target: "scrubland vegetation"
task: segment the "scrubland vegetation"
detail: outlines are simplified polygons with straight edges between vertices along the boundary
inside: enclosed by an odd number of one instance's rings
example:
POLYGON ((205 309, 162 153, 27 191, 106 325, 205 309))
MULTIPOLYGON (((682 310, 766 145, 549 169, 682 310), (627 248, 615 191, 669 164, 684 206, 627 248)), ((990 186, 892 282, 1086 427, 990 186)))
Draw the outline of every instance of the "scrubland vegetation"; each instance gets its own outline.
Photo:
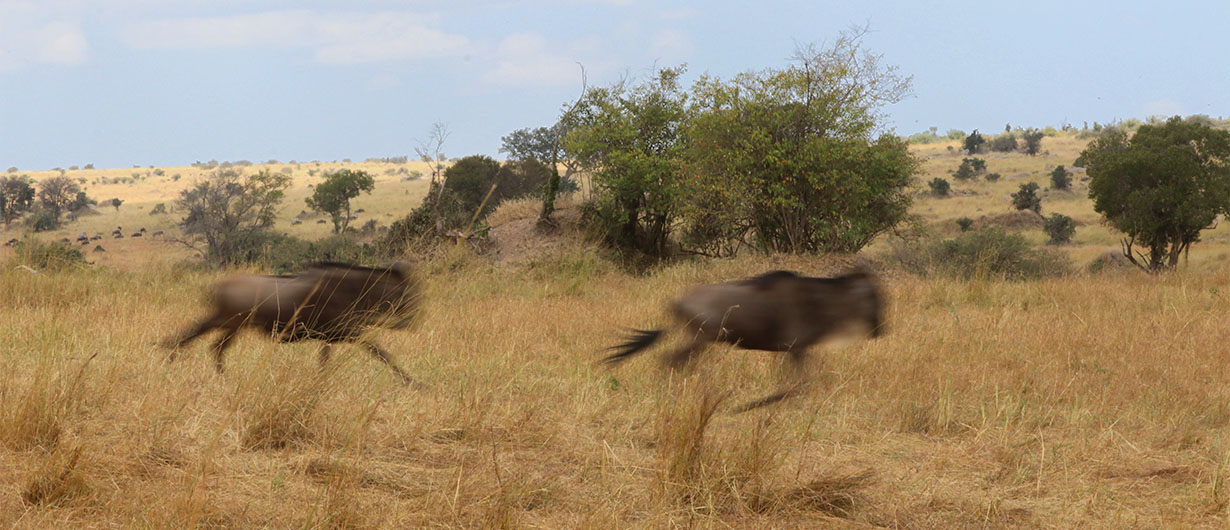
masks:
POLYGON ((1214 222, 1230 211, 1226 123, 1203 117, 1076 127, 1006 128, 1002 134, 934 130, 902 138, 880 130, 880 108, 909 91, 906 79, 843 36, 831 49, 799 48, 796 66, 680 85, 682 68, 587 91, 550 126, 518 130, 503 139, 510 161, 442 155, 448 128, 436 123, 413 161, 400 155, 357 162, 198 162, 188 167, 8 171, 0 185, 7 242, 0 255, 0 523, 13 528, 153 527, 158 528, 602 528, 625 527, 779 528, 1224 527, 1230 519, 1229 365, 1226 352, 1230 240, 1214 222), (690 286, 788 268, 816 276, 840 273, 857 259, 877 270, 890 301, 884 338, 831 344, 812 358, 816 382, 806 395, 740 415, 732 408, 777 386, 775 355, 715 345, 689 373, 668 374, 648 357, 611 369, 595 364, 625 330, 663 324, 667 302, 690 286), (371 332, 426 389, 408 389, 357 348, 337 348, 329 365, 318 369, 314 344, 275 344, 257 332, 242 335, 219 376, 199 344, 171 364, 159 344, 202 314, 208 285, 232 272, 289 272, 317 260, 377 262, 412 260, 425 281, 424 314, 412 330, 371 332))

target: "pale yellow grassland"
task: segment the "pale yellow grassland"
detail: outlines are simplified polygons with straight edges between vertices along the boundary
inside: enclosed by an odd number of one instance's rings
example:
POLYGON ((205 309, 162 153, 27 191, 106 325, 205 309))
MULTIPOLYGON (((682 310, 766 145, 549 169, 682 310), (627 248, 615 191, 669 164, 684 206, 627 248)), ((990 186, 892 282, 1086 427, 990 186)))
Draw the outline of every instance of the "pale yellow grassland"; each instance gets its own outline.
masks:
MULTIPOLYGON (((106 255, 88 254, 100 267, 34 274, 0 264, 0 524, 15 528, 492 528, 1225 528, 1230 522, 1226 478, 1230 471, 1230 355, 1226 352, 1230 281, 1225 230, 1208 231, 1183 270, 1156 278, 1126 269, 1027 282, 922 278, 885 269, 889 331, 883 338, 817 352, 811 364, 819 379, 809 394, 767 409, 731 416, 730 408, 776 388, 778 357, 714 346, 691 376, 668 375, 652 352, 611 370, 594 364, 625 330, 666 324, 664 303, 696 283, 737 278, 779 267, 821 275, 838 272, 849 259, 776 256, 678 262, 639 276, 620 271, 583 243, 510 267, 458 249, 419 262, 427 287, 424 318, 412 330, 371 333, 427 390, 410 390, 357 348, 338 347, 327 370, 317 371, 315 344, 274 344, 256 331, 242 335, 228 355, 226 375, 214 374, 205 336, 170 365, 158 343, 204 315, 205 288, 223 274, 169 266, 190 254, 170 243, 108 237, 114 225, 168 230, 176 217, 147 215, 156 202, 169 202, 199 173, 191 168, 165 168, 181 181, 89 187, 92 198, 124 198, 119 214, 107 206, 48 238, 103 231, 106 255)), ((1009 212, 1008 194, 1031 179, 1046 187, 1054 164, 1071 165, 1084 142, 1066 135, 1043 140, 1049 156, 981 155, 1002 181, 953 184, 976 194, 937 200, 919 192, 915 210, 937 235, 956 234, 953 218, 1009 212)), ((1071 195, 1045 194, 1042 213, 1061 211, 1081 221, 1074 244, 1061 247, 1079 265, 1117 245, 1118 236, 1098 221, 1078 175, 1071 195)), ((377 191, 355 202, 384 224, 416 207, 427 182, 402 182, 376 165, 377 191)), ((329 225, 288 226, 314 181, 302 163, 277 226, 307 238, 325 236, 329 225)), ((961 158, 935 143, 914 148, 925 160, 920 184, 956 168, 961 158)), ((501 226, 538 213, 532 201, 518 201, 491 216, 501 226)), ((1041 244, 1040 229, 1021 232, 1041 244)))

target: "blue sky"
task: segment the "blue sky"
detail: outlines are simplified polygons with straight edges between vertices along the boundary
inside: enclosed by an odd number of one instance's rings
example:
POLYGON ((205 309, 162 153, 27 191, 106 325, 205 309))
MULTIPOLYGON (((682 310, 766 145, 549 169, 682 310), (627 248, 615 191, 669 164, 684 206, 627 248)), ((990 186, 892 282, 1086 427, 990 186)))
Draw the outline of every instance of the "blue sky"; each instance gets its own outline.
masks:
POLYGON ((705 73, 726 77, 742 71, 785 67, 797 43, 825 43, 854 24, 871 27, 862 44, 913 78, 913 96, 887 109, 891 128, 903 135, 933 127, 998 132, 1005 125, 1042 126, 1177 114, 1226 115, 1230 97, 1230 2, 928 2, 691 2, 624 0, 457 1, 77 0, 0 0, 0 166, 39 169, 93 163, 98 167, 187 164, 199 160, 333 160, 408 155, 434 122, 444 122, 452 132, 443 149, 447 155, 497 154, 501 136, 517 128, 548 125, 581 88, 577 61, 585 64, 591 85, 607 85, 623 76, 643 76, 655 67, 687 63, 690 75, 705 73))

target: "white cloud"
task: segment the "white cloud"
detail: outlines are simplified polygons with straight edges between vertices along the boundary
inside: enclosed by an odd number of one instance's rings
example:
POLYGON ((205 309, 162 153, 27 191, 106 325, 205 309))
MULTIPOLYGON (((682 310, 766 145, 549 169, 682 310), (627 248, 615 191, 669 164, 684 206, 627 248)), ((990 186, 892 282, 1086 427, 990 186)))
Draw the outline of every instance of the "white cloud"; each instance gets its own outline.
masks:
POLYGON ((31 64, 51 64, 70 65, 83 63, 89 56, 89 45, 73 13, 47 7, 34 2, 0 1, 0 71, 16 70, 31 64))
POLYGON ((543 36, 535 33, 520 33, 507 36, 495 48, 496 67, 485 75, 485 80, 494 84, 512 86, 559 86, 579 83, 580 77, 579 58, 553 51, 543 36))
POLYGON ((194 49, 259 47, 289 49, 309 48, 314 50, 313 58, 321 63, 360 63, 429 58, 465 54, 472 46, 465 36, 447 33, 428 26, 438 22, 438 17, 400 12, 370 13, 345 13, 290 10, 245 15, 157 20, 130 26, 123 38, 132 47, 148 49, 194 49))

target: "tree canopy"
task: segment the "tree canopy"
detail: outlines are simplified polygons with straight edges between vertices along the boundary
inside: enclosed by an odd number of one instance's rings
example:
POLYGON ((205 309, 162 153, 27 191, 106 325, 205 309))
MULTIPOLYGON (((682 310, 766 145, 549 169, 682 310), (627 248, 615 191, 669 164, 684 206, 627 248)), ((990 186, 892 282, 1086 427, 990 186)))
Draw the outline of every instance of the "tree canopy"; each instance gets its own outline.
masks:
POLYGON ((180 193, 175 206, 185 213, 180 225, 186 237, 185 244, 200 251, 212 262, 223 264, 233 264, 238 262, 245 247, 253 238, 260 235, 272 226, 276 218, 276 211, 290 182, 289 176, 265 170, 246 176, 236 169, 220 169, 180 193))
POLYGON ((312 209, 330 215, 332 221, 334 233, 340 233, 346 230, 352 216, 350 204, 351 199, 358 197, 362 192, 370 193, 374 188, 375 181, 373 177, 365 171, 346 169, 342 169, 326 173, 323 181, 314 188, 313 195, 305 199, 307 206, 312 209))
POLYGON ((1142 125, 1133 136, 1117 130, 1104 133, 1090 143, 1077 160, 1077 165, 1085 167, 1089 176, 1089 195, 1094 201, 1094 208, 1112 226, 1127 235, 1122 241, 1124 254, 1135 264, 1152 272, 1175 268, 1181 255, 1197 242, 1201 231, 1211 226, 1219 215, 1230 213, 1230 132, 1213 128, 1207 125, 1174 117, 1160 125, 1142 125), (1136 246, 1143 247, 1146 252, 1133 252, 1136 246))

